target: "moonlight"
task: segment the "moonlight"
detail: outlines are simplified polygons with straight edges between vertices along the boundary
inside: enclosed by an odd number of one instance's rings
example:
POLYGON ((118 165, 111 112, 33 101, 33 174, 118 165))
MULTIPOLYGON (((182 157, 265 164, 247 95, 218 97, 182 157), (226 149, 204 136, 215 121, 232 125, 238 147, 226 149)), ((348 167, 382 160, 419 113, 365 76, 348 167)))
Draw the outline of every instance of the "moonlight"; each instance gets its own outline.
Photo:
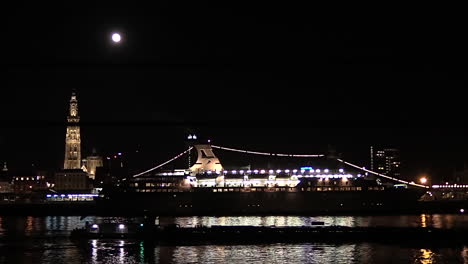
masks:
POLYGON ((121 37, 119 33, 113 33, 112 36, 112 41, 116 43, 117 43, 121 41, 121 37))

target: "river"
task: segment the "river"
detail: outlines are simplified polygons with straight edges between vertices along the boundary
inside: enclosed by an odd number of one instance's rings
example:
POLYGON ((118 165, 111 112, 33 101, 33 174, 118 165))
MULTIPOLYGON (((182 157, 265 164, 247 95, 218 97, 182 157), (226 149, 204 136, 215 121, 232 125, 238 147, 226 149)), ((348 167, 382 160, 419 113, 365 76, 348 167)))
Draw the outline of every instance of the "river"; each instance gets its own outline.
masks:
MULTIPOLYGON (((89 216, 83 219, 78 216, 54 216, 38 217, 0 216, 0 263, 110 263, 114 264, 119 263, 468 263, 468 246, 431 248, 414 246, 408 247, 394 244, 362 243, 331 244, 321 243, 298 243, 290 244, 284 243, 253 245, 208 245, 186 246, 156 246, 135 240, 116 240, 100 239, 76 242, 67 238, 72 230, 83 226, 85 222, 124 221, 136 221, 140 219, 124 218, 108 218, 89 216)), ((380 216, 236 216, 214 217, 210 216, 200 217, 162 217, 158 219, 160 224, 178 224, 182 226, 208 225, 233 225, 294 226, 309 225, 313 221, 323 221, 327 225, 362 226, 397 226, 451 228, 468 227, 468 215, 458 214, 424 214, 422 215, 380 216)))

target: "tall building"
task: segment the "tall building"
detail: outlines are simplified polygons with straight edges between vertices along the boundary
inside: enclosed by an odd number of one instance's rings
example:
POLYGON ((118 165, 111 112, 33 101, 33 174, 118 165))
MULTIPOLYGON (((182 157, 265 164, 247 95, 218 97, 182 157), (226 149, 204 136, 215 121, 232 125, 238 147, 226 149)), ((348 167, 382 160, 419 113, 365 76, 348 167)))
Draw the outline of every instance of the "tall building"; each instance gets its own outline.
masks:
POLYGON ((126 159, 122 153, 118 153, 113 155, 107 156, 103 161, 103 166, 96 167, 95 183, 98 185, 116 184, 122 179, 127 177, 129 174, 126 159))
POLYGON ((3 167, 0 171, 0 181, 8 181, 10 180, 8 176, 9 175, 8 170, 7 164, 5 161, 3 164, 3 167))
POLYGON ((72 92, 69 108, 69 113, 67 119, 68 123, 66 132, 65 147, 64 169, 81 169, 81 145, 80 130, 79 123, 80 119, 78 115, 78 103, 75 92, 72 92))
POLYGON ((395 148, 376 148, 372 146, 370 147, 371 165, 371 170, 391 177, 400 178, 401 161, 400 160, 400 151, 395 148))
POLYGON ((8 170, 6 162, 4 162, 3 167, 0 172, 0 193, 12 193, 13 191, 11 180, 9 177, 8 170))

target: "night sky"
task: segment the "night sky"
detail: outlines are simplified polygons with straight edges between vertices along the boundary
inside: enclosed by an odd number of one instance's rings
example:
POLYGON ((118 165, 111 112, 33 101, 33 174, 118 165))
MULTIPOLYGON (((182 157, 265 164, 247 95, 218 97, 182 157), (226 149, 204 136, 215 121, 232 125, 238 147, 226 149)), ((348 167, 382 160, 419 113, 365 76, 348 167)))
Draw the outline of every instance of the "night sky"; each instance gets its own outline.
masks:
POLYGON ((3 39, 2 62, 6 67, 0 102, 0 161, 7 161, 11 168, 29 167, 33 163, 40 168, 57 168, 63 164, 65 125, 68 103, 72 89, 76 89, 82 123, 82 154, 89 154, 94 146, 100 154, 140 152, 142 166, 159 163, 185 149, 184 134, 193 130, 219 145, 265 151, 304 153, 323 153, 330 143, 348 160, 363 164, 369 162, 369 145, 400 147, 405 178, 414 178, 422 172, 435 179, 445 179, 468 159, 466 95, 466 29, 461 14, 438 7, 429 10, 425 8, 353 7, 292 6, 240 4, 233 6, 190 4, 170 1, 151 6, 125 4, 81 5, 77 2, 59 5, 22 4, 8 9, 6 32, 3 39), (115 30, 121 33, 124 41, 117 45, 111 43, 110 36, 115 30))

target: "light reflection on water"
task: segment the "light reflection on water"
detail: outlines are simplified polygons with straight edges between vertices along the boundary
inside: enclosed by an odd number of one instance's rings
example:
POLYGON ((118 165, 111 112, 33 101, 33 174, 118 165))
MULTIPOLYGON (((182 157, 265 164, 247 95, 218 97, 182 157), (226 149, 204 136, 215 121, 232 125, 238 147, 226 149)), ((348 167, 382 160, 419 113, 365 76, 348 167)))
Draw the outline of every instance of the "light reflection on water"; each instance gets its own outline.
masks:
POLYGON ((356 226, 356 218, 351 216, 315 217, 287 216, 221 216, 219 217, 203 216, 201 217, 179 217, 175 218, 167 217, 159 217, 160 224, 173 223, 178 224, 181 226, 191 226, 202 225, 206 226, 219 225, 243 225, 266 226, 296 226, 311 225, 313 221, 323 221, 327 225, 356 226))
POLYGON ((354 227, 359 226, 385 226, 408 227, 424 227, 447 228, 468 227, 468 215, 437 215, 421 214, 423 215, 381 216, 290 216, 223 216, 217 217, 209 216, 171 217, 159 217, 160 224, 178 224, 181 226, 190 226, 203 225, 207 226, 218 225, 244 225, 267 226, 309 226, 315 221, 320 221, 325 223, 325 225, 337 225, 354 227))
POLYGON ((341 263, 420 263, 424 264, 435 263, 468 263, 468 259, 466 255, 467 248, 445 248, 439 249, 417 248, 404 248, 397 246, 384 245, 368 243, 335 245, 323 244, 285 244, 281 243, 257 245, 209 245, 187 246, 156 246, 146 245, 142 242, 132 241, 121 247, 119 241, 97 241, 88 263, 213 263, 341 263))
POLYGON ((173 262, 182 263, 200 263, 208 261, 214 263, 266 263, 264 262, 273 263, 356 263, 355 252, 356 245, 345 245, 335 246, 323 245, 301 244, 274 244, 272 245, 254 245, 250 246, 236 245, 198 246, 196 247, 176 247, 171 254, 173 262))
MULTIPOLYGON (((152 245, 142 241, 97 239, 80 242, 74 242, 68 239, 71 230, 83 226, 85 221, 93 222, 114 221, 138 221, 138 219, 118 218, 87 217, 83 219, 77 216, 50 216, 46 217, 0 217, 0 263, 113 263, 236 263, 431 263, 468 263, 468 248, 405 248, 398 245, 386 245, 374 243, 325 244, 309 243, 284 244, 241 245, 158 246, 152 245)), ((214 217, 159 217, 160 224, 174 223, 184 226, 207 225, 235 225, 290 226, 309 225, 314 221, 324 221, 326 225, 365 226, 413 226, 447 228, 468 227, 468 216, 464 215, 427 215, 389 216, 236 216, 214 217)))

